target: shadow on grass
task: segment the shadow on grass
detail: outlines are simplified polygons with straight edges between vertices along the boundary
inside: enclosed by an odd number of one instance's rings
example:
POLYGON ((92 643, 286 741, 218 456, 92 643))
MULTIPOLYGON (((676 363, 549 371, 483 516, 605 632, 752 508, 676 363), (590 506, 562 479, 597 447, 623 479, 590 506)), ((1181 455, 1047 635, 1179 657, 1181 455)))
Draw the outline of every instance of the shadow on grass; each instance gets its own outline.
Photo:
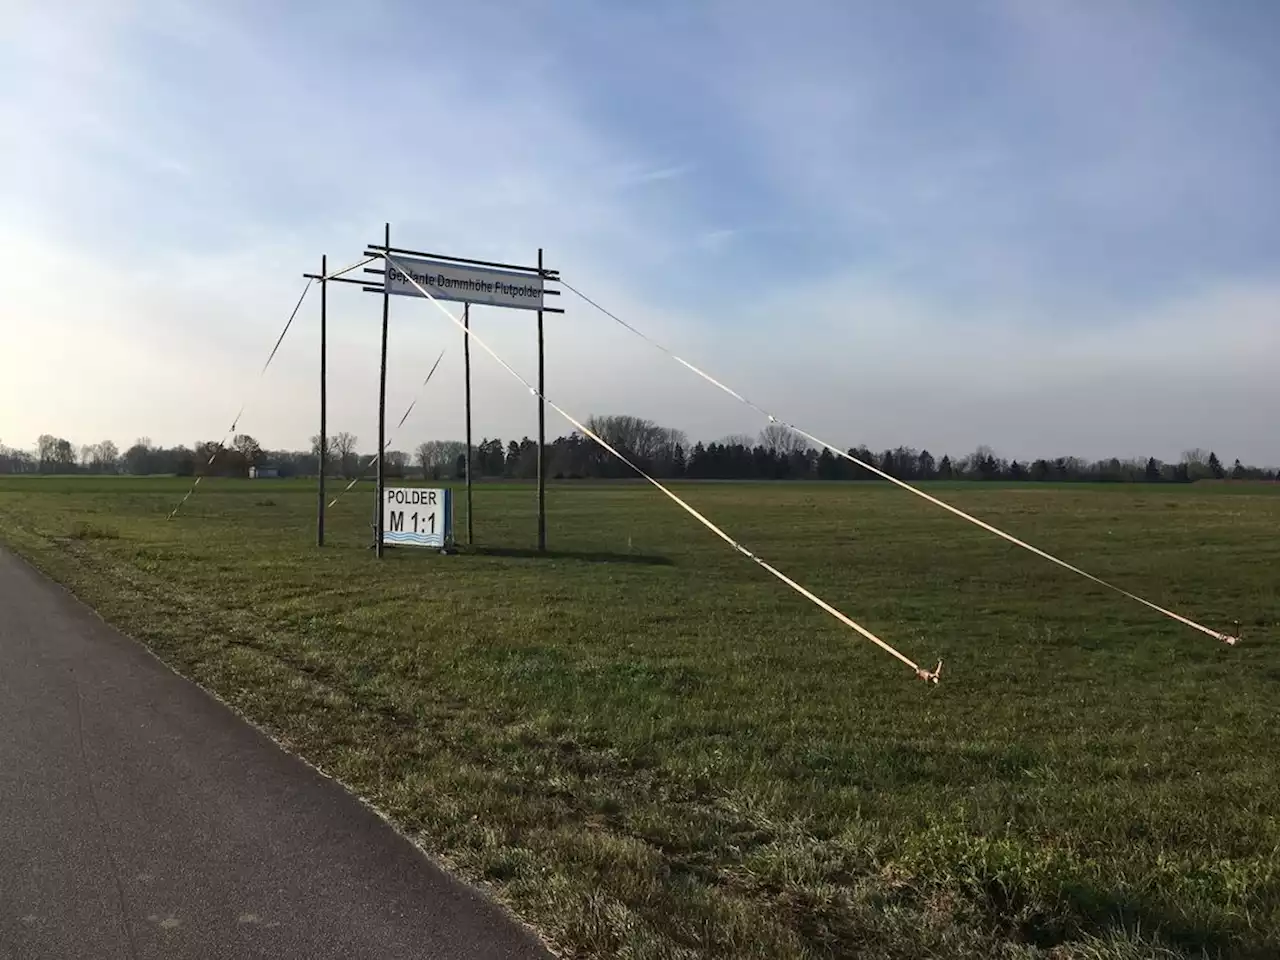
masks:
POLYGON ((570 560, 591 563, 610 563, 655 566, 671 566, 674 562, 668 557, 654 554, 632 553, 621 553, 601 551, 551 550, 541 552, 533 548, 486 546, 459 547, 460 554, 478 556, 521 559, 570 560))

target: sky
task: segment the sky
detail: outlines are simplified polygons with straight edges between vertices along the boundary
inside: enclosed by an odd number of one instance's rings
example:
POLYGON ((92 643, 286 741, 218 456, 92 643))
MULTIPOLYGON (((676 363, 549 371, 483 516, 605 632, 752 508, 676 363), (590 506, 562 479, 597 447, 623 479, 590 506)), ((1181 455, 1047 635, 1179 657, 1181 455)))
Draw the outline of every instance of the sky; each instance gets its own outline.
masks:
MULTIPOLYGON (((0 443, 30 449, 40 433, 126 446, 142 435, 165 445, 221 438, 243 403, 239 426, 268 448, 305 448, 318 425, 318 297, 310 291, 271 368, 258 372, 304 286, 303 272, 352 263, 390 222, 394 246, 526 264, 544 247, 547 265, 605 307, 771 411, 838 445, 909 446, 962 455, 985 443, 1004 456, 1176 457, 1192 447, 1262 465, 1280 465, 1280 215, 1279 6, 1266 1, 1100 4, 1015 0, 946 3, 536 0, 365 3, 0 0, 0 443)), ((577 416, 627 412, 708 439, 760 430, 762 419, 567 292, 546 321, 547 395, 577 416)), ((391 447, 462 436, 462 334, 428 302, 392 300, 387 403, 391 430, 442 348, 441 367, 391 447)), ((376 446, 380 297, 337 285, 330 289, 329 425, 376 446)), ((536 400, 490 358, 474 356, 475 436, 536 436, 536 400)), ((475 307, 475 331, 528 379, 536 376, 536 331, 531 313, 475 307)), ((569 431, 549 412, 549 435, 569 431)))

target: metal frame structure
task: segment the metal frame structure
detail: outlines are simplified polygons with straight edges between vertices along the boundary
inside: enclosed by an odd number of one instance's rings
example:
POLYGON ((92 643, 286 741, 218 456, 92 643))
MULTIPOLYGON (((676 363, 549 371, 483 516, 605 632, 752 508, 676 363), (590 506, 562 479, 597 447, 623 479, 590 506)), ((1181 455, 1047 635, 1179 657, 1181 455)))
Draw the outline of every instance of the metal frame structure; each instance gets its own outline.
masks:
MULTIPOLYGON (((325 480, 327 461, 327 283, 333 282, 357 285, 365 292, 382 296, 378 419, 378 439, 373 546, 378 557, 383 557, 383 519, 382 502, 385 495, 385 429, 387 350, 391 295, 385 266, 390 257, 398 255, 443 263, 495 268, 538 278, 543 282, 543 296, 560 296, 560 290, 546 288, 546 282, 559 282, 559 271, 545 268, 543 248, 538 249, 536 266, 457 257, 392 246, 388 222, 384 227, 383 244, 368 244, 364 250, 365 262, 380 258, 385 265, 381 268, 364 267, 364 274, 383 277, 382 285, 376 286, 365 280, 327 275, 327 255, 322 257, 320 274, 303 274, 321 285, 320 334, 320 411, 317 546, 323 547, 325 535, 325 480)), ((564 314, 563 308, 544 306, 537 308, 538 389, 537 504, 537 550, 546 552, 546 477, 544 313, 564 314)), ((467 544, 474 544, 472 485, 473 481, 472 400, 470 349, 470 301, 459 297, 463 305, 464 345, 464 394, 466 443, 465 480, 467 511, 467 544)))
POLYGON ((320 356, 318 466, 316 541, 317 547, 323 547, 325 542, 326 497, 326 480, 328 455, 327 432, 327 287, 329 283, 349 284, 364 287, 365 281, 339 275, 355 268, 350 267, 331 276, 328 271, 327 253, 321 257, 321 269, 318 274, 304 273, 303 278, 320 284, 320 356))

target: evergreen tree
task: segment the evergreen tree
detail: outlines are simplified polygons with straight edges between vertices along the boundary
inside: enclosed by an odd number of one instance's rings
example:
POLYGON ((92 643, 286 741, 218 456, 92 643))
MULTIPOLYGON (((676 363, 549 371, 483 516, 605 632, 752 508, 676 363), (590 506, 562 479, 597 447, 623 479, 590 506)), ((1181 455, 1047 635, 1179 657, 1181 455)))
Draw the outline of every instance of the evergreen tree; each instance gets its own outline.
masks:
POLYGON ((932 480, 936 478, 937 470, 934 458, 927 449, 921 451, 918 457, 918 475, 921 480, 932 480))
POLYGON ((824 448, 818 458, 817 471, 818 480, 833 480, 837 479, 838 473, 838 465, 836 459, 829 449, 824 448))
POLYGON ((537 477, 538 446, 537 442, 528 437, 523 437, 517 448, 517 460, 515 476, 528 479, 537 477))
POLYGON ((894 450, 894 461, 897 478, 908 481, 916 479, 919 463, 919 453, 912 448, 900 446, 894 450))
POLYGON ((893 450, 886 449, 880 456, 877 466, 885 473, 893 477, 898 476, 893 450))
POLYGON ((818 453, 810 448, 793 451, 789 456, 791 473, 796 479, 812 479, 816 474, 816 467, 818 459, 818 453))
POLYGON ((476 453, 474 466, 477 476, 501 477, 505 471, 506 459, 501 439, 483 440, 476 449, 476 453))
POLYGON ((1220 461, 1217 457, 1216 453, 1211 452, 1209 457, 1208 466, 1212 474, 1215 479, 1223 479, 1225 472, 1220 461))
POLYGON ((712 479, 724 479, 723 470, 724 460, 723 445, 713 442, 707 446, 705 459, 707 463, 706 477, 712 479))
POLYGON ((707 457, 706 448, 702 442, 698 441, 695 445, 689 457, 686 469, 686 475, 691 478, 704 478, 708 477, 707 466, 707 457))
MULTIPOLYGON (((848 454, 863 463, 875 465, 875 457, 867 447, 863 445, 849 450, 848 454)), ((865 468, 856 464, 849 463, 852 473, 852 479, 859 480, 870 480, 877 479, 875 475, 865 468)))
POLYGON ((1161 478, 1160 466, 1154 457, 1148 459, 1145 470, 1144 478, 1146 482, 1159 482, 1161 478))

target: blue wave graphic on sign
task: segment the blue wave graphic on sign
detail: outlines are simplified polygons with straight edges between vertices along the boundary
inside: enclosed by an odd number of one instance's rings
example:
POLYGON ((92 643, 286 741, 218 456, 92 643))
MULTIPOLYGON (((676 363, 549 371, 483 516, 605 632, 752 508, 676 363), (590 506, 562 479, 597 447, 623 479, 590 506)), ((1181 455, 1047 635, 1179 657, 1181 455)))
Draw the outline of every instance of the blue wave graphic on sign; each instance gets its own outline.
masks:
POLYGON ((421 533, 384 531, 383 538, 385 543, 396 544, 403 544, 427 546, 444 546, 444 536, 439 533, 433 534, 421 533))

